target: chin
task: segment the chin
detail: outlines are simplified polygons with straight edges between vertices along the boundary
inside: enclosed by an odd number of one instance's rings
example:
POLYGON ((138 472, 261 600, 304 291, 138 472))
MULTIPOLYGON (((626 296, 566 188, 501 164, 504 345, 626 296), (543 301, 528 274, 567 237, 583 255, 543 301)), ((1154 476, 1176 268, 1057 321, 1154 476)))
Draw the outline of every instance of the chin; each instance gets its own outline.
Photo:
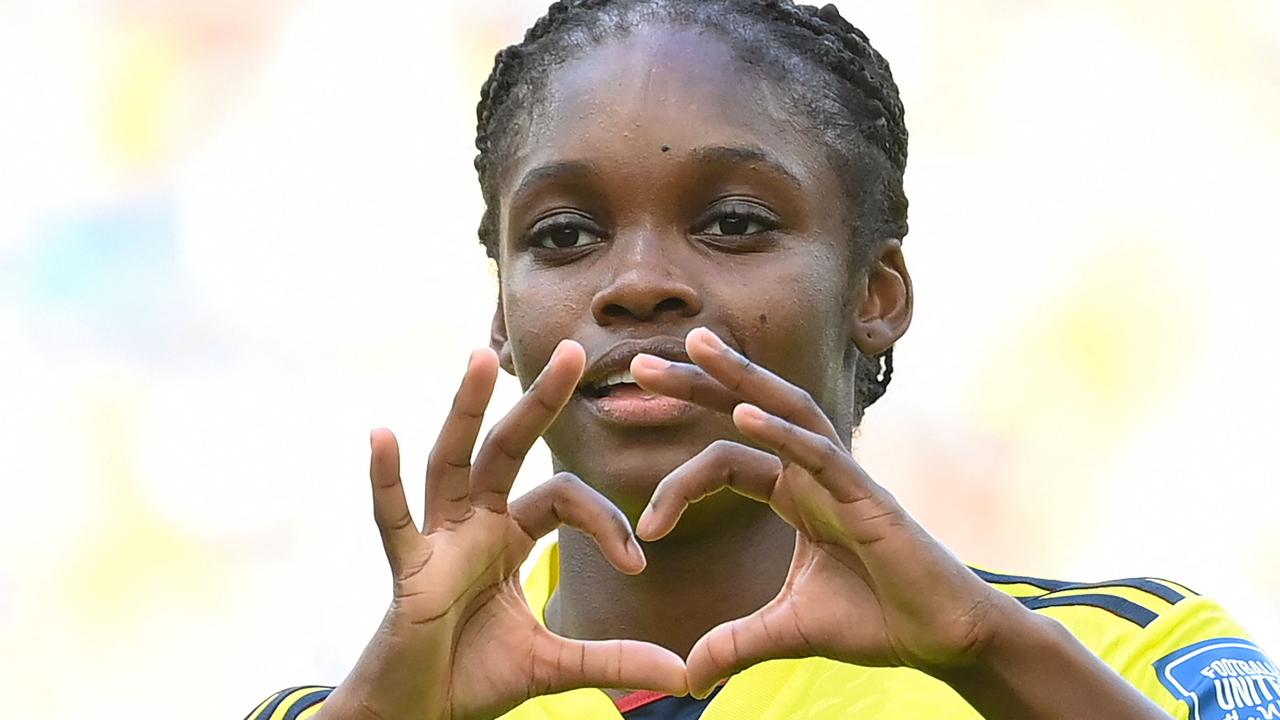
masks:
MULTIPOLYGON (((649 501, 658 483, 671 472, 719 439, 741 440, 728 417, 712 416, 704 418, 712 422, 694 422, 662 427, 620 429, 591 422, 582 424, 558 421, 546 438, 556 462, 556 470, 572 472, 610 499, 634 523, 649 501)), ((574 418, 562 417, 566 421, 574 418)))

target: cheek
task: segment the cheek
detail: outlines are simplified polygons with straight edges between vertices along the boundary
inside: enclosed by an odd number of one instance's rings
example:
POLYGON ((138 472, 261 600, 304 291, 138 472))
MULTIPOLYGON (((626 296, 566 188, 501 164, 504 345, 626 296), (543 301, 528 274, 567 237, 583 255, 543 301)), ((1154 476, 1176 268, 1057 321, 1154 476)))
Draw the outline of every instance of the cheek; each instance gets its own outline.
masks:
POLYGON ((748 272, 738 272, 739 282, 733 285, 733 293, 739 297, 732 305, 758 309, 753 318, 761 331, 820 333, 829 326, 840 312, 845 285, 844 276, 832 269, 842 266, 832 253, 815 250, 796 257, 790 257, 781 262, 767 263, 748 272))
POLYGON ((568 288, 562 284, 550 282, 524 282, 519 275, 512 275, 505 279, 502 290, 507 332, 515 373, 525 390, 545 365, 561 339, 575 337, 574 329, 583 311, 582 299, 571 296, 568 288))
POLYGON ((829 253, 815 253, 800 262, 780 264, 764 273, 744 275, 741 283, 734 286, 734 299, 726 299, 725 306, 740 308, 734 315, 733 328, 737 340, 753 359, 816 396, 826 395, 838 382, 847 343, 843 296, 847 289, 844 274, 833 272, 832 267, 843 267, 842 261, 832 258, 829 253))

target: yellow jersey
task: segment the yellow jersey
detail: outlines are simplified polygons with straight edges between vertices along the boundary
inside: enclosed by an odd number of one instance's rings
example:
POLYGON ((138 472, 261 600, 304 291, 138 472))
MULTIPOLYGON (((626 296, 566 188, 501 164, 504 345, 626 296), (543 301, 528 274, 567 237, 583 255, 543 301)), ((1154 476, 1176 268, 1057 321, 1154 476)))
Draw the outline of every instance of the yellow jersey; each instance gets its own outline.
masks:
MULTIPOLYGON (((1280 720, 1280 672, 1219 605, 1176 583, 1152 578, 1134 578, 1095 583, 1078 583, 1000 574, 974 569, 981 578, 1036 612, 1055 618, 1106 663, 1177 720, 1280 720)), ((870 668, 819 658, 766 661, 731 677, 703 710, 699 720, 900 720, 907 717, 937 720, 980 720, 980 715, 946 684, 909 668, 870 668)), ((623 716, 606 694, 592 688, 533 698, 502 716, 500 720, 622 720, 623 716)), ((321 707, 326 689, 306 685, 272 695, 249 715, 250 720, 307 720, 321 707)), ((558 547, 552 546, 536 563, 524 587, 534 616, 541 618, 559 579, 558 547)))

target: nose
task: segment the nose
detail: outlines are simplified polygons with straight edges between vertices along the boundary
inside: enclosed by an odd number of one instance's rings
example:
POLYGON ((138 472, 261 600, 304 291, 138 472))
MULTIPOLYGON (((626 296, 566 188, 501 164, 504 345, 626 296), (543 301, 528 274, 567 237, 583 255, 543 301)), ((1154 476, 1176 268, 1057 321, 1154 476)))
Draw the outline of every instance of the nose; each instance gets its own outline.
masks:
POLYGON ((616 237, 609 283, 592 298, 591 308, 594 319, 599 325, 610 325, 629 322, 648 322, 665 319, 681 319, 696 316, 703 309, 700 295, 691 284, 684 280, 684 274, 671 256, 673 249, 663 247, 659 239, 651 237, 628 243, 616 237))

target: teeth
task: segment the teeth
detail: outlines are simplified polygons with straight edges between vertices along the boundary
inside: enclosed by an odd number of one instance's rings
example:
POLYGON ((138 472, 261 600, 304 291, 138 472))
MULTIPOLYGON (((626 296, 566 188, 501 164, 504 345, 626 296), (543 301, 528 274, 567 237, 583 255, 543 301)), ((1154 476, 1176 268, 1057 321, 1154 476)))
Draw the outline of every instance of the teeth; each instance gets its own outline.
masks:
POLYGON ((620 371, 609 375, 600 385, 606 387, 621 384, 636 384, 636 380, 633 374, 628 371, 620 371))

